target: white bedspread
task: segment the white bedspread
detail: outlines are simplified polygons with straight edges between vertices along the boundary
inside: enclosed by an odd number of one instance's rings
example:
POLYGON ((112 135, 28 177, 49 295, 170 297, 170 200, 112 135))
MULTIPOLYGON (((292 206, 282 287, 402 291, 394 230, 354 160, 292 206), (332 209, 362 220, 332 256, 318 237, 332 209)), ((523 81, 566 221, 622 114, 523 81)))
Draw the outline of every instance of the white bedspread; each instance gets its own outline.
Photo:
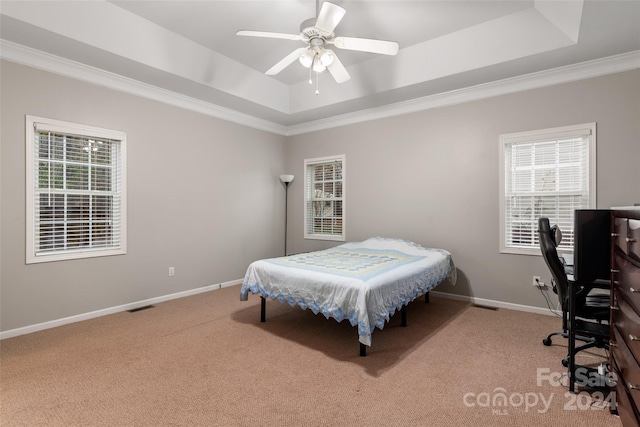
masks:
POLYGON ((348 319, 353 326, 358 326, 359 342, 371 346, 371 335, 376 326, 381 329, 393 314, 411 301, 433 288, 446 279, 455 285, 456 271, 450 253, 441 249, 426 248, 410 241, 377 237, 361 242, 344 244, 327 250, 256 261, 248 267, 241 289, 240 300, 247 300, 249 292, 312 310, 314 314, 321 313, 327 318, 331 317, 339 321, 348 319))

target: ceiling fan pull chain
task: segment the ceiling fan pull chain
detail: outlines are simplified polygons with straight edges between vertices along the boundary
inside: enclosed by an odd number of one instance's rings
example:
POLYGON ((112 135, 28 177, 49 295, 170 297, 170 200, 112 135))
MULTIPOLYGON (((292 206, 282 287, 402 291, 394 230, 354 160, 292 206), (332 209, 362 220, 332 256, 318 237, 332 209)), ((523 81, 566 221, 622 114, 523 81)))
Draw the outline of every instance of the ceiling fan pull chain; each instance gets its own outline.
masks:
POLYGON ((319 95, 319 72, 316 72, 316 88, 315 95, 319 95))

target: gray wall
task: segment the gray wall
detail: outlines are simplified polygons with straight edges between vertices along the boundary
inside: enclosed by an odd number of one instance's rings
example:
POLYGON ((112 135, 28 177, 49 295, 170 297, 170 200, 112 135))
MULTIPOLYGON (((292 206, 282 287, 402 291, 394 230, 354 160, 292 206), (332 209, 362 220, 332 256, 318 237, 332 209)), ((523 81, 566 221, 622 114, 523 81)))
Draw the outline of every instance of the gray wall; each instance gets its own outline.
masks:
POLYGON ((0 329, 4 331, 242 278, 250 261, 260 258, 282 255, 284 248, 284 189, 278 178, 285 168, 285 138, 148 100, 2 61, 1 66, 1 250, 0 329), (128 255, 25 265, 25 118, 27 114, 125 131, 128 139, 128 255), (168 277, 169 266, 175 267, 175 277, 168 277))
POLYGON ((346 223, 347 241, 358 241, 372 236, 401 237, 428 246, 449 249, 459 270, 459 283, 454 287, 441 285, 438 290, 515 304, 546 307, 543 297, 532 285, 532 275, 540 275, 548 283, 550 276, 541 256, 499 254, 499 166, 499 134, 592 122, 597 122, 597 205, 601 208, 640 202, 640 71, 633 71, 411 114, 292 137, 287 142, 287 170, 299 177, 291 185, 289 197, 290 224, 288 250, 292 253, 329 247, 333 243, 303 239, 303 174, 303 159, 338 154, 346 154, 346 223))
POLYGON ((506 255, 498 253, 498 134, 596 121, 598 125, 598 207, 640 202, 640 71, 635 71, 391 118, 286 138, 29 68, 1 61, 0 230, 0 331, 9 330, 241 278, 252 260, 282 254, 284 191, 277 177, 284 172, 297 175, 289 190, 289 253, 319 249, 336 244, 303 239, 303 159, 346 153, 347 177, 347 239, 352 242, 376 235, 406 238, 426 245, 450 250, 459 269, 459 282, 454 288, 444 284, 437 290, 516 304, 544 307, 544 299, 531 285, 531 275, 549 276, 540 256, 506 255), (25 265, 25 165, 24 116, 28 114, 125 131, 128 135, 128 254, 124 256, 25 265), (168 267, 176 267, 176 277, 168 277, 168 267))

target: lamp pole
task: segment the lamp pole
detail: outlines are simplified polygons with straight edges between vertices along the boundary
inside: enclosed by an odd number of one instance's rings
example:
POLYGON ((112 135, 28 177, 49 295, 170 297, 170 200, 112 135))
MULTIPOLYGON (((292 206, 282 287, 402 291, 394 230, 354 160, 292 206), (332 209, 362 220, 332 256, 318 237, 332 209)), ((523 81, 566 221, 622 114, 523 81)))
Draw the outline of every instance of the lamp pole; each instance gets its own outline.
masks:
POLYGON ((287 256, 287 239, 288 217, 288 188, 289 184, 293 181, 295 175, 280 175, 280 179, 285 185, 285 217, 284 236, 285 234, 284 241, 284 255, 287 256))
POLYGON ((284 245, 284 255, 287 256, 287 244, 288 212, 288 187, 290 183, 286 181, 285 186, 285 230, 284 236, 285 234, 284 245))

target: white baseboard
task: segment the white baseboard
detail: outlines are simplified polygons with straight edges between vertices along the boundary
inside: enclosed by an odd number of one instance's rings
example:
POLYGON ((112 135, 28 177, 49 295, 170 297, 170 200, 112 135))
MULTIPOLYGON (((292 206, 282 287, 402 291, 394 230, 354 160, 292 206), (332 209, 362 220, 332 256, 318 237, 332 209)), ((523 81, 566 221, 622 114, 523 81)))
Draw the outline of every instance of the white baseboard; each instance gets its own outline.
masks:
POLYGON ((431 295, 444 298, 464 301, 483 306, 498 308, 503 308, 513 310, 533 313, 552 316, 562 316, 562 312, 558 310, 551 310, 548 308, 543 308, 511 303, 461 295, 446 293, 435 291, 429 291, 431 295))
POLYGON ((0 333, 0 340, 27 334, 68 324, 82 321, 150 305, 211 291, 232 286, 242 284, 242 279, 236 280, 225 282, 166 295, 103 309, 50 321, 6 331, 0 333))
MULTIPOLYGON (((117 306, 59 319, 28 326, 0 332, 0 340, 14 337, 69 324, 103 316, 163 302, 237 285, 242 284, 242 279, 230 281, 157 297, 117 306)), ((545 315, 561 315, 561 312, 556 310, 550 311, 549 309, 504 302, 467 296, 440 292, 436 291, 429 291, 430 295, 450 299, 465 301, 480 305, 491 307, 502 308, 545 315)))

